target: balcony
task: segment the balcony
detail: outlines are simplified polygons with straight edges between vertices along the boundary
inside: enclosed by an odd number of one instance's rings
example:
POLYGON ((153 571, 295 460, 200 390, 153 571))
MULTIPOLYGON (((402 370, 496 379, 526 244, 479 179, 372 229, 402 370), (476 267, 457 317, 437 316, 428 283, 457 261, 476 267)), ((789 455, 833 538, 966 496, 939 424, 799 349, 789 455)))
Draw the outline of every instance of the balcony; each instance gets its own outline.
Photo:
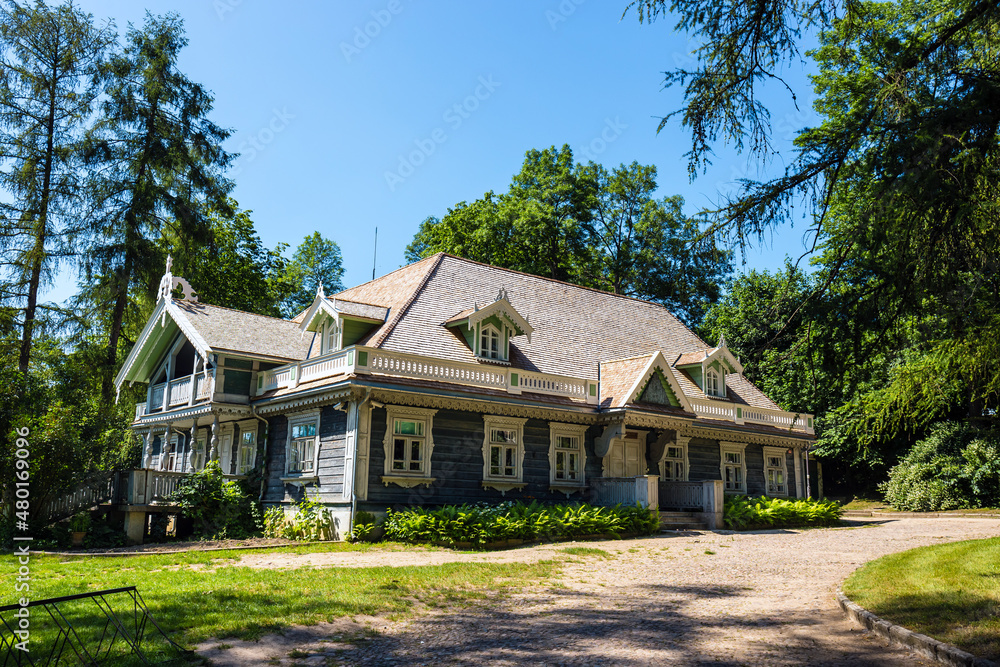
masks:
POLYGON ((154 385, 151 389, 149 402, 137 404, 135 417, 137 419, 145 415, 169 410, 174 408, 202 403, 210 399, 214 389, 214 371, 210 371, 207 375, 203 373, 197 373, 154 385))
MULTIPOLYGON (((379 375, 429 380, 501 391, 514 395, 526 392, 573 399, 592 406, 599 405, 597 382, 593 380, 471 363, 457 362, 361 346, 352 346, 344 350, 276 368, 257 375, 257 394, 279 389, 293 389, 303 383, 351 375, 379 375)), ((737 424, 760 424, 808 434, 813 434, 812 416, 714 400, 691 398, 689 402, 695 414, 700 418, 727 421, 737 424)))
POLYGON ((257 389, 261 393, 277 389, 293 388, 305 382, 349 375, 384 375, 436 381, 498 390, 517 395, 524 391, 576 399, 594 405, 598 404, 597 381, 472 363, 455 362, 361 346, 352 347, 316 358, 280 367, 259 375, 257 389))

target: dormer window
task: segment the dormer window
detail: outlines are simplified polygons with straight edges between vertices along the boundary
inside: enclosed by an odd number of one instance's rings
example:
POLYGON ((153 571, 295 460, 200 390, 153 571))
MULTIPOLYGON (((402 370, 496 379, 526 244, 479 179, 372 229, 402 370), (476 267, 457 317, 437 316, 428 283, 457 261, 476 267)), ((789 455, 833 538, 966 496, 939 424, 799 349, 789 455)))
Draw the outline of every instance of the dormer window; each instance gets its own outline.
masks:
POLYGON ((505 359, 504 349, 502 338, 500 333, 492 324, 488 324, 482 327, 480 346, 480 356, 489 359, 505 359))
POLYGON ((718 373, 713 369, 709 369, 706 375, 706 394, 713 396, 719 397, 724 395, 724 382, 720 382, 720 378, 718 373))
POLYGON ((340 350, 340 330, 335 319, 330 318, 323 327, 324 333, 324 337, 322 343, 322 353, 324 354, 340 350))
POLYGON ((509 302, 506 290, 502 288, 493 303, 482 307, 477 304, 472 308, 464 310, 442 323, 463 339, 477 359, 494 363, 508 364, 511 356, 511 339, 524 335, 530 345, 533 328, 528 322, 509 302))

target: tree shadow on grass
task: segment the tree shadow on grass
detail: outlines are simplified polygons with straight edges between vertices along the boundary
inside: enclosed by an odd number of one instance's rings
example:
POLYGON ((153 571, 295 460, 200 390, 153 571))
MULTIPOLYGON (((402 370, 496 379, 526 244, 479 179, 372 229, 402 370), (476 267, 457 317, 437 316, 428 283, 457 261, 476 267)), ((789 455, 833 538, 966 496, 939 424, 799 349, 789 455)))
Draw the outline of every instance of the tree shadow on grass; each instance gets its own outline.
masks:
MULTIPOLYGON (((952 592, 930 592, 922 594, 888 596, 866 608, 874 614, 888 621, 956 646, 979 657, 995 661, 1000 660, 1000 601, 994 596, 988 596, 972 591, 964 590, 952 592)), ((988 577, 998 577, 998 573, 987 573, 979 576, 988 577)))

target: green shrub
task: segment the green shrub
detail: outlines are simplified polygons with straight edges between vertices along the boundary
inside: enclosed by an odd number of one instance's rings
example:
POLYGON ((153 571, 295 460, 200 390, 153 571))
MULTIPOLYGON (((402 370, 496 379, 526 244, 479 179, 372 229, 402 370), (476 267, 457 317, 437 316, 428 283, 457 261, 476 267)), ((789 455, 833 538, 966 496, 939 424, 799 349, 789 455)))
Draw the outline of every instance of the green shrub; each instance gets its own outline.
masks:
POLYGON ((294 514, 288 514, 280 507, 274 507, 268 508, 264 515, 264 537, 306 541, 332 540, 334 536, 332 515, 329 511, 321 502, 304 497, 296 506, 297 510, 294 514))
POLYGON ((349 540, 353 542, 369 541, 375 530, 377 525, 377 519, 373 513, 362 511, 357 511, 354 516, 353 525, 349 540))
POLYGON ((206 538, 222 538, 243 539, 260 534, 262 519, 260 508, 245 480, 225 480, 218 461, 210 461, 203 470, 185 477, 179 483, 171 499, 181 508, 182 513, 195 521, 195 535, 206 538))
POLYGON ((542 538, 552 539, 599 534, 618 534, 625 533, 652 534, 660 528, 657 513, 640 507, 597 507, 582 503, 546 505, 535 501, 528 504, 510 501, 504 503, 451 506, 436 508, 412 508, 400 511, 388 511, 384 524, 387 539, 412 542, 470 543, 478 548, 488 543, 512 539, 530 540, 542 538))
POLYGON ((816 500, 771 498, 765 497, 753 498, 741 496, 726 497, 724 508, 724 523, 729 528, 740 530, 759 528, 776 528, 798 526, 822 526, 835 525, 840 519, 843 511, 838 502, 816 500))
POLYGON ((901 462, 889 471, 889 479, 879 487, 887 501, 894 509, 912 511, 929 511, 959 509, 973 507, 994 507, 1000 505, 1000 433, 996 430, 981 430, 963 423, 944 422, 935 426, 928 437, 914 445, 901 462))
POLYGON ((71 532, 84 532, 88 531, 91 525, 91 517, 89 512, 80 512, 71 517, 69 524, 69 528, 71 532))

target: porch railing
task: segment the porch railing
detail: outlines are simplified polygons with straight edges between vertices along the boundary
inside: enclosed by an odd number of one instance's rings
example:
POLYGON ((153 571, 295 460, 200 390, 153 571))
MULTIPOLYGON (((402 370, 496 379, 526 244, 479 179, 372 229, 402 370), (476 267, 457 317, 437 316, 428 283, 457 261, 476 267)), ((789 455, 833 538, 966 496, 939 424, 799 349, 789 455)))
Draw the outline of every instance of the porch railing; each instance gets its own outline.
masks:
POLYGON ((704 502, 703 482, 682 482, 660 481, 658 487, 660 507, 665 508, 688 509, 702 509, 704 502))
MULTIPOLYGON (((259 374, 257 385, 258 394, 278 389, 294 388, 304 382, 349 375, 385 375, 435 381, 497 390, 516 395, 526 392, 569 398, 596 405, 600 399, 596 380, 557 375, 487 364, 453 361, 362 346, 352 346, 343 350, 279 367, 259 374)), ((696 416, 738 423, 756 423, 808 433, 813 433, 812 416, 700 398, 693 398, 689 401, 696 416)))
POLYGON ((637 477, 609 478, 593 478, 589 480, 591 503, 597 505, 605 506, 624 505, 633 506, 637 504, 656 510, 659 506, 657 476, 639 476, 637 477))
POLYGON ((211 398, 212 390, 214 383, 214 376, 212 372, 206 373, 196 373, 152 386, 149 403, 138 404, 136 410, 136 418, 149 414, 192 403, 199 403, 211 398), (192 390, 195 394, 192 401, 192 390))
POLYGON ((123 492, 123 482, 127 483, 120 471, 107 471, 93 474, 81 482, 74 490, 55 498, 44 505, 42 512, 42 518, 48 523, 55 522, 73 515, 80 511, 108 502, 115 502, 120 499, 123 492))

